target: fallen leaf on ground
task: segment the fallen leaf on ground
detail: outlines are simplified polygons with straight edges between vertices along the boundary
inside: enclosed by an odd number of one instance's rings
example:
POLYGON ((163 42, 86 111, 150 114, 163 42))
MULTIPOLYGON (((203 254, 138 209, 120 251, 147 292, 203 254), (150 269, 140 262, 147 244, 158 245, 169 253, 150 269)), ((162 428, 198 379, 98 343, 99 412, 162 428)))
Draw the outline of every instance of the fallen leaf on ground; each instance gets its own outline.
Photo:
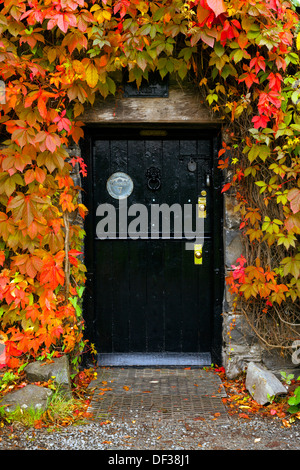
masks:
POLYGON ((239 413, 239 417, 247 419, 251 419, 250 418, 247 414, 243 413, 239 413))

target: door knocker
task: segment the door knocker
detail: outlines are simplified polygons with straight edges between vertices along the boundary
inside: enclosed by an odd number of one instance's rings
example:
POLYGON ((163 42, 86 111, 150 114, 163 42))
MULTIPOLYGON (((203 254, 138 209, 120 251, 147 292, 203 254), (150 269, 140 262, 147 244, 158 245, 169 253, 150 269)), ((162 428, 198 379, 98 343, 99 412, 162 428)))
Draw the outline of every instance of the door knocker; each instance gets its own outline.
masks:
POLYGON ((151 167, 147 169, 146 173, 147 181, 147 185, 150 190, 155 191, 159 189, 161 185, 161 173, 159 168, 155 167, 151 167))
POLYGON ((191 172, 195 172, 197 168, 197 163, 191 158, 189 162, 188 163, 188 170, 191 172))

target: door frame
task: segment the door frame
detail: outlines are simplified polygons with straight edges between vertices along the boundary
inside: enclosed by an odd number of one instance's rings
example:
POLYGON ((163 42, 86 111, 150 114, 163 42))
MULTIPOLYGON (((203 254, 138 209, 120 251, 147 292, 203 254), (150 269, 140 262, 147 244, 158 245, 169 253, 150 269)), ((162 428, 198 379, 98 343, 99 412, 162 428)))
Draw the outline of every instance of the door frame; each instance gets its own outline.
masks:
POLYGON ((82 180, 82 201, 89 211, 84 224, 85 235, 84 246, 84 262, 87 270, 86 275, 86 286, 83 298, 83 317, 85 324, 85 339, 92 343, 98 344, 97 330, 95 326, 96 320, 96 314, 93 303, 96 280, 94 279, 95 267, 94 262, 95 258, 94 253, 95 244, 93 235, 95 232, 94 213, 96 209, 93 205, 93 179, 94 175, 93 154, 93 143, 102 131, 110 141, 112 131, 118 132, 118 129, 128 130, 128 137, 133 129, 148 130, 160 130, 177 129, 179 135, 186 130, 195 132, 195 140, 200 134, 212 137, 212 179, 213 185, 212 189, 213 203, 212 217, 213 257, 213 284, 212 288, 214 303, 211 319, 212 323, 211 353, 212 363, 221 365, 222 361, 222 311, 225 288, 224 282, 225 276, 223 236, 224 220, 224 203, 221 191, 223 184, 223 173, 218 168, 218 153, 221 146, 221 128, 217 125, 211 126, 207 125, 175 124, 160 123, 156 124, 125 124, 109 125, 103 122, 103 125, 88 125, 85 129, 84 139, 80 141, 81 154, 87 166, 88 176, 82 180))

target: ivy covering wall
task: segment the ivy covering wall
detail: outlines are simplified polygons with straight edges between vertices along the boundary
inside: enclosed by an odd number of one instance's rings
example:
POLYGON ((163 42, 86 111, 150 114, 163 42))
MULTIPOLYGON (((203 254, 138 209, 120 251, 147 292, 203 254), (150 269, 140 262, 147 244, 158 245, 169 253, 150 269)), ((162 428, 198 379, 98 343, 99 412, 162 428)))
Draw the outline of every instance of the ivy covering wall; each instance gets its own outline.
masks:
POLYGON ((120 94, 124 69, 128 71, 130 80, 139 84, 153 70, 158 70, 162 77, 171 74, 180 80, 187 79, 202 91, 204 101, 223 122, 224 141, 219 154, 219 169, 226 171, 228 179, 222 191, 232 191, 237 199, 246 251, 226 279, 236 299, 236 308, 245 315, 263 342, 270 347, 287 353, 298 335, 300 283, 300 257, 299 246, 300 222, 300 89, 298 16, 291 1, 223 0, 168 1, 110 0, 97 1, 71 0, 0 0, 0 74, 6 95, 1 95, 0 127, 2 144, 0 159, 0 331, 7 350, 9 367, 17 367, 21 361, 70 353, 75 364, 84 346, 82 317, 80 305, 85 279, 85 268, 79 258, 84 234, 81 226, 71 222, 79 215, 84 218, 87 211, 78 199, 79 190, 70 176, 73 164, 80 165, 81 176, 86 177, 85 162, 79 157, 68 157, 67 147, 85 136, 80 118, 87 104, 92 105, 99 94, 103 97, 120 94))

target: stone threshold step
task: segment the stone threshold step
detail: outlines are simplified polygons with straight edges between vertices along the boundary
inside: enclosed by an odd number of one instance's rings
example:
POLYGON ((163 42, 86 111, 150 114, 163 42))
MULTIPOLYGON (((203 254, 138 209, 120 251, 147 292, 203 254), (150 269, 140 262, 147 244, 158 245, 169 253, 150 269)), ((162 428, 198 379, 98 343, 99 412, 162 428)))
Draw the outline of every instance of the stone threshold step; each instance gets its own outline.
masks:
POLYGON ((145 367, 149 366, 153 367, 161 367, 165 366, 174 367, 180 366, 185 367, 201 367, 210 366, 212 362, 210 352, 198 353, 171 353, 166 352, 162 353, 98 353, 98 366, 117 367, 123 366, 126 367, 145 367))

